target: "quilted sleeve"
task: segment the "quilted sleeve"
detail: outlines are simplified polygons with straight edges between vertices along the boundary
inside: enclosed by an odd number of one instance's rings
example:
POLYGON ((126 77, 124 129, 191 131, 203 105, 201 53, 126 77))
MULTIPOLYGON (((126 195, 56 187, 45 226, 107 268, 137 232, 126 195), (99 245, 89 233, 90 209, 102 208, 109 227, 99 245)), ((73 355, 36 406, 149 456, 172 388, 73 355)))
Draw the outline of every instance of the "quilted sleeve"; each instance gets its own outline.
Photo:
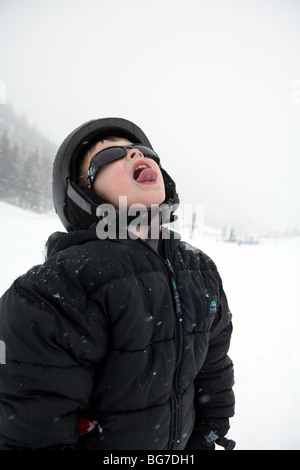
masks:
POLYGON ((79 285, 65 286, 55 271, 48 266, 48 273, 46 266, 37 267, 17 280, 0 300, 0 339, 5 346, 5 363, 0 363, 0 449, 36 449, 47 448, 60 449, 76 447, 78 439, 77 422, 78 411, 86 407, 92 390, 95 364, 105 355, 107 344, 104 315, 97 308, 98 316, 92 301, 88 300, 79 285))

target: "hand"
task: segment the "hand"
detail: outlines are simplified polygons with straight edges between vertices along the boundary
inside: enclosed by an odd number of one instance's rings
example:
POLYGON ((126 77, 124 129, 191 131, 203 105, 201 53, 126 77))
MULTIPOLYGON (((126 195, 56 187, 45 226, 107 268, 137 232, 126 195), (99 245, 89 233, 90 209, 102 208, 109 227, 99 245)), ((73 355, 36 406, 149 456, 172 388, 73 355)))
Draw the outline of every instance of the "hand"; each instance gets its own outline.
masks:
POLYGON ((186 449, 191 450, 215 450, 216 445, 223 447, 225 451, 226 450, 234 450, 236 443, 232 440, 225 437, 229 429, 229 419, 225 418, 221 419, 215 418, 204 418, 198 425, 192 434, 187 444, 186 449))
POLYGON ((213 431, 211 431, 208 435, 204 436, 204 440, 206 441, 206 446, 211 448, 207 449, 212 451, 215 447, 215 443, 216 444, 224 448, 224 450, 232 450, 234 449, 236 444, 234 440, 228 439, 223 435, 224 436, 219 436, 213 431))
POLYGON ((235 447, 236 443, 234 440, 228 439, 224 436, 222 437, 220 437, 215 441, 217 445, 224 447, 224 450, 233 450, 235 447))

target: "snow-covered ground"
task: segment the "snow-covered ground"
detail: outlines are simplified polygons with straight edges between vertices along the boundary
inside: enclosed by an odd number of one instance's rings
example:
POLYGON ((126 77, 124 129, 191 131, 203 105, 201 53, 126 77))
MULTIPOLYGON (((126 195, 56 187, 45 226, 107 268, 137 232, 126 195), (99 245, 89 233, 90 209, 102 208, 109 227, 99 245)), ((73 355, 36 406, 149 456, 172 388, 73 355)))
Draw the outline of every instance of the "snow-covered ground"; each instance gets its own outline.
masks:
MULTIPOLYGON (((233 315, 234 331, 230 355, 235 363, 236 386, 236 415, 232 420, 229 436, 237 441, 237 450, 290 450, 300 450, 300 416, 299 385, 300 357, 299 332, 300 318, 299 295, 300 267, 300 238, 273 240, 265 240, 257 245, 239 245, 231 243, 225 243, 211 235, 199 238, 185 239, 201 249, 214 259, 220 271, 233 315)), ((34 265, 43 262, 44 246, 49 234, 57 230, 64 230, 56 215, 37 215, 0 202, 1 238, 0 265, 0 296, 8 288, 15 278, 34 265)))

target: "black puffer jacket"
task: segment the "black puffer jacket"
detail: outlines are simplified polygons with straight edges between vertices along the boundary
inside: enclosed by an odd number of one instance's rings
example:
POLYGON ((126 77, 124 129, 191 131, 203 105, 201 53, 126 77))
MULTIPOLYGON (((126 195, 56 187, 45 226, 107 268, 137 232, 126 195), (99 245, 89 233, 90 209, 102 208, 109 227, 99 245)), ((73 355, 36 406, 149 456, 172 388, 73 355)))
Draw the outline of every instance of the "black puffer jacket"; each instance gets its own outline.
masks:
POLYGON ((27 448, 68 448, 116 450, 121 449, 186 449, 189 438, 203 417, 226 418, 232 416, 234 407, 232 362, 227 355, 231 334, 231 316, 215 264, 202 252, 173 237, 162 242, 161 257, 141 240, 99 240, 93 230, 67 233, 56 233, 49 238, 47 261, 17 279, 0 301, 0 339, 6 343, 6 364, 0 365, 0 449, 27 448), (95 429, 78 439, 78 416, 97 421, 95 429))

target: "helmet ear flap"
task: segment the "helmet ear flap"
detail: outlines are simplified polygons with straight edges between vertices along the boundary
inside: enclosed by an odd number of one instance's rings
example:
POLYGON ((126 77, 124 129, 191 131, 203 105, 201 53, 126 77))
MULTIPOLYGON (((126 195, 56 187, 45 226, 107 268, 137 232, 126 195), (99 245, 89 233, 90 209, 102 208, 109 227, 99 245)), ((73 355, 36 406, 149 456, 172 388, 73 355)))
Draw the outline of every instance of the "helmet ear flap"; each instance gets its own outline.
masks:
POLYGON ((102 204, 106 203, 106 201, 87 187, 86 186, 78 185, 69 180, 68 181, 67 193, 68 199, 68 204, 65 205, 66 215, 72 226, 72 227, 76 227, 76 230, 85 230, 91 228, 98 220, 96 213, 97 207, 102 204))
MULTIPOLYGON (((174 181, 166 171, 160 166, 160 169, 162 173, 164 181, 165 187, 166 197, 164 203, 164 204, 168 204, 170 206, 174 206, 179 205, 180 200, 178 194, 176 190, 176 185, 174 181)), ((173 209, 176 210, 176 208, 173 209)))

